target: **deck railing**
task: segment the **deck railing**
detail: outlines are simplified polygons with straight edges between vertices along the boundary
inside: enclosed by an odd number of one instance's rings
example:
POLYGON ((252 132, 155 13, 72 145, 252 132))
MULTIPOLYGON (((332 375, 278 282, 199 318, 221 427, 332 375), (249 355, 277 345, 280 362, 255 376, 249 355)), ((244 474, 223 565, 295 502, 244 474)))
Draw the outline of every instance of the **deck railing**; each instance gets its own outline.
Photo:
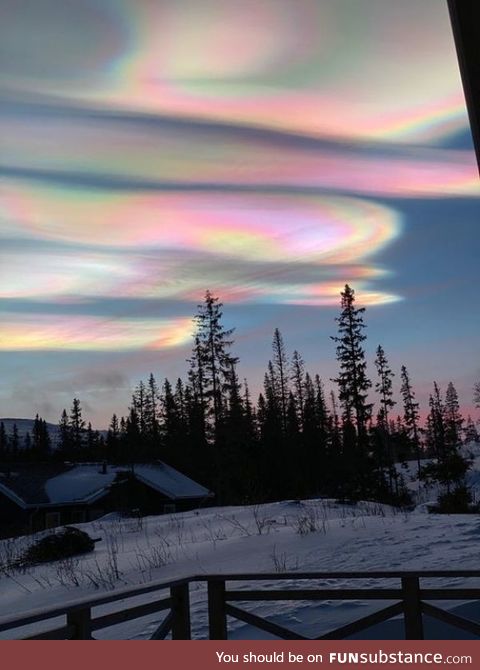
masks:
POLYGON ((480 600, 480 588, 464 586, 460 588, 424 586, 425 580, 480 578, 480 571, 461 571, 395 572, 385 571, 380 572, 336 572, 228 574, 192 576, 168 582, 154 582, 141 587, 123 589, 93 598, 86 598, 47 609, 30 612, 18 617, 0 619, 0 632, 10 631, 14 635, 24 626, 36 626, 38 631, 17 639, 96 639, 91 635, 94 631, 165 611, 166 617, 149 635, 149 639, 165 639, 170 633, 172 639, 191 639, 190 583, 203 583, 207 585, 209 639, 228 640, 228 616, 239 620, 282 639, 311 639, 232 603, 241 603, 267 601, 381 601, 390 603, 381 609, 312 639, 344 639, 395 617, 403 616, 405 639, 424 639, 423 614, 480 638, 480 622, 467 619, 431 603, 431 601, 465 601, 480 600), (364 587, 335 588, 332 583, 343 581, 356 582, 367 579, 384 583, 376 588, 364 587), (113 604, 113 611, 100 615, 93 615, 92 609, 113 604), (51 620, 55 621, 55 627, 43 631, 42 623, 51 620), (137 605, 132 602, 142 596, 150 596, 147 601, 137 605), (232 588, 229 584, 243 582, 241 589, 232 588), (287 581, 289 588, 279 588, 278 584, 287 581), (385 587, 386 579, 395 584, 385 587), (319 583, 312 587, 310 582, 319 583))

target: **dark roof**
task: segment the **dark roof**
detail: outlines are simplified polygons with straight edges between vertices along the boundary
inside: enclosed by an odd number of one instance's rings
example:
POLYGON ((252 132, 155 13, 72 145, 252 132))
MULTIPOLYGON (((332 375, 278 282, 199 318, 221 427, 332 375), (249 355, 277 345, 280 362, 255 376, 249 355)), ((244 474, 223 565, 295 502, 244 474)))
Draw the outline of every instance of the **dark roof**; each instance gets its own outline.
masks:
POLYGON ((13 463, 8 465, 0 464, 0 492, 6 493, 6 489, 17 496, 25 505, 46 503, 50 502, 45 490, 45 484, 47 480, 69 470, 71 467, 61 463, 51 464, 25 464, 27 463, 15 464, 13 463))

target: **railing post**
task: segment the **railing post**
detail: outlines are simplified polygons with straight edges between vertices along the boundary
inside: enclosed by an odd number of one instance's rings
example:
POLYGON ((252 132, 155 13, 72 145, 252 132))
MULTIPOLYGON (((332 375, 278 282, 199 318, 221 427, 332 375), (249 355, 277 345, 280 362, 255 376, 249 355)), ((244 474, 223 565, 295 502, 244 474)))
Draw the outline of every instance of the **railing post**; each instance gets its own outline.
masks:
POLYGON ((170 590, 172 603, 172 640, 191 640, 190 603, 189 590, 189 582, 184 584, 172 586, 170 590))
POLYGON ((226 614, 225 604, 226 606, 225 595, 225 580, 208 581, 208 604, 209 626, 209 639, 218 640, 224 640, 228 639, 226 614))
POLYGON ((405 639, 412 640, 424 640, 423 622, 421 604, 419 578, 416 576, 406 576, 401 578, 402 584, 404 608, 405 639))
POLYGON ((89 640, 93 639, 91 635, 91 607, 86 607, 84 608, 72 610, 67 612, 67 625, 73 627, 74 631, 73 636, 68 639, 81 640, 89 640))

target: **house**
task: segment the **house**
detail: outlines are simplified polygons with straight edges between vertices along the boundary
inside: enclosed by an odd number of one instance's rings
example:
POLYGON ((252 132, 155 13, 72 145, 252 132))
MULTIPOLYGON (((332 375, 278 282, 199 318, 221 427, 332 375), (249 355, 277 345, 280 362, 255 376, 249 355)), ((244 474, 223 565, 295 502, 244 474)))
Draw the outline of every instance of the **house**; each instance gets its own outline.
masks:
POLYGON ((4 537, 42 530, 68 524, 80 523, 96 519, 109 512, 140 515, 170 513, 197 508, 211 502, 213 494, 204 487, 165 463, 164 462, 123 466, 93 463, 81 464, 13 464, 0 466, 0 537, 4 537))

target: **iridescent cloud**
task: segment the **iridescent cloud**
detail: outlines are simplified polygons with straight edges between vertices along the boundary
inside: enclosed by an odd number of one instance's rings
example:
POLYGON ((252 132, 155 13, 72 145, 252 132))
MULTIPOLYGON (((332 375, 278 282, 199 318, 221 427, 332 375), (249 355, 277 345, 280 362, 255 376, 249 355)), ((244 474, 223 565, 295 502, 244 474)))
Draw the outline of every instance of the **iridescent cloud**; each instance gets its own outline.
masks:
POLYGON ((43 250, 41 254, 24 249, 19 255, 11 251, 5 258, 0 295, 7 298, 74 299, 97 296, 168 298, 196 301, 207 285, 231 302, 267 302, 291 304, 330 304, 346 280, 354 281, 365 290, 365 297, 370 303, 391 301, 397 297, 370 290, 367 284, 385 273, 369 260, 399 234, 401 227, 399 215, 387 206, 350 197, 215 193, 141 193, 117 195, 113 200, 108 192, 96 191, 93 199, 80 189, 41 188, 12 183, 4 189, 8 215, 4 225, 4 234, 8 235, 8 221, 16 222, 9 232, 69 245, 71 249, 43 250), (94 239, 96 252, 87 248, 94 239), (23 273, 22 263, 28 265, 29 273, 23 273))
MULTIPOLYGON (((29 116, 16 116, 14 108, 3 120, 2 161, 7 175, 9 170, 35 170, 42 179, 42 171, 51 171, 59 180, 87 176, 90 184, 111 180, 127 189, 130 183, 146 181, 154 188, 201 185, 215 187, 247 188, 262 187, 318 189, 372 196, 423 197, 479 196, 478 172, 472 152, 438 148, 359 144, 350 146, 333 142, 299 139, 287 134, 249 131, 240 127, 196 124, 186 125, 160 119, 147 123, 138 117, 113 119, 84 115, 61 118, 54 114, 43 113, 36 119, 29 116)), ((117 200, 117 194, 112 192, 112 204, 117 200)))
POLYGON ((11 234, 22 232, 41 238, 84 244, 94 243, 98 246, 169 249, 193 249, 215 254, 236 256, 240 258, 277 261, 284 260, 316 260, 324 262, 353 262, 379 250, 398 233, 399 219, 394 210, 386 206, 352 197, 257 193, 242 194, 222 193, 133 193, 113 194, 104 190, 91 191, 78 188, 42 187, 4 180, 3 196, 6 212, 3 226, 8 235, 9 220, 11 234))
POLYGON ((22 53, 4 67, 3 81, 18 92, 38 92, 105 108, 155 112, 179 117, 235 121, 250 126, 273 127, 310 135, 402 141, 434 141, 467 125, 446 5, 435 0, 394 5, 383 0, 321 2, 317 0, 260 0, 248 3, 220 0, 164 0, 160 2, 115 0, 77 3, 57 1, 58 12, 42 12, 35 8, 40 2, 25 6, 12 2, 2 38, 12 49, 24 33, 34 29, 38 39, 30 42, 21 39, 22 53), (65 64, 58 57, 60 33, 65 51, 65 64), (83 39, 83 50, 79 42, 79 25, 83 39), (73 55, 65 48, 70 42, 73 55))
POLYGON ((123 351, 135 349, 155 350, 179 346, 190 341, 194 327, 192 318, 134 320, 130 318, 110 320, 93 317, 77 316, 64 317, 48 315, 40 316, 30 317, 26 316, 16 319, 12 319, 2 327, 2 337, 0 341, 0 351, 70 350, 85 351, 89 350, 106 351, 123 351))
MULTIPOLYGON (((0 111, 2 210, 0 214, 0 298, 8 311, 2 318, 1 352, 13 371, 1 377, 5 389, 19 376, 17 363, 23 361, 27 377, 44 396, 43 372, 53 359, 51 374, 63 382, 78 361, 107 360, 109 351, 127 352, 110 363, 137 378, 146 371, 137 361, 158 359, 163 348, 179 375, 186 369, 182 345, 190 340, 190 316, 208 287, 227 304, 233 303, 239 340, 251 338, 250 356, 255 366, 269 326, 296 323, 297 314, 320 324, 322 310, 292 309, 292 305, 313 307, 337 304, 339 291, 346 281, 354 286, 361 304, 378 305, 399 301, 410 285, 421 286, 427 279, 426 258, 452 244, 452 257, 438 263, 463 281, 468 264, 455 256, 456 233, 444 240, 430 221, 451 216, 456 222, 463 210, 465 227, 476 221, 469 208, 480 193, 473 152, 469 148, 467 118, 446 4, 437 0, 249 0, 33 0, 2 3, 0 87, 6 100, 0 111), (10 351, 55 351, 49 356, 10 356, 10 351), (393 245, 405 229, 410 245, 393 245), (58 356, 60 350, 88 353, 58 356), (408 215, 402 221, 396 206, 408 215)), ((389 312, 402 315, 390 334, 428 341, 444 338, 443 327, 409 328, 420 315, 428 325, 428 311, 445 314, 444 291, 415 313, 412 296, 389 312)), ((301 335, 294 345, 314 360, 333 358, 332 344, 327 335, 323 346, 301 335)), ((462 298, 457 291, 450 303, 453 321, 462 298)), ((437 360, 447 359, 453 345, 445 340, 437 360)), ((18 394, 9 392, 8 411, 14 415, 18 394)), ((368 318, 381 321, 387 310, 372 310, 368 318)), ((472 355, 464 353, 465 367, 470 372, 472 355)), ((56 396, 51 403, 63 406, 65 398, 56 396)), ((390 323, 381 322, 382 338, 390 323)))

